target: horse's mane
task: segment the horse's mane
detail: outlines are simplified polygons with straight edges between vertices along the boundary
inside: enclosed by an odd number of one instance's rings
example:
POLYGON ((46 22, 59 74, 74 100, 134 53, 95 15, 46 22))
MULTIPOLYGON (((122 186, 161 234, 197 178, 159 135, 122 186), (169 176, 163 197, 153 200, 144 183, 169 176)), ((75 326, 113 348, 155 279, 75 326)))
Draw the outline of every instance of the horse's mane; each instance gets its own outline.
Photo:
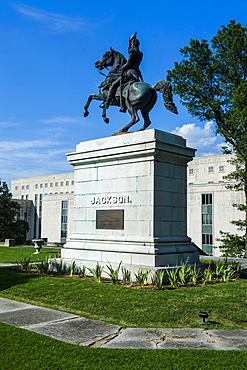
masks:
POLYGON ((127 62, 126 57, 125 59, 124 55, 117 51, 113 49, 112 50, 117 58, 119 58, 119 63, 121 66, 127 62))

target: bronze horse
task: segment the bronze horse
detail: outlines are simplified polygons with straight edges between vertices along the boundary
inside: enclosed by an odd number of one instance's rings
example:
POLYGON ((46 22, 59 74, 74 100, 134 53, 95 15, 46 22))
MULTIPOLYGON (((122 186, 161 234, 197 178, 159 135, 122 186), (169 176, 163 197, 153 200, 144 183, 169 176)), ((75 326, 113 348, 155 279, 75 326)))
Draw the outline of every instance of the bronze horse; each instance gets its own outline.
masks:
MULTIPOLYGON (((145 82, 137 81, 125 81, 125 77, 123 74, 123 82, 117 90, 114 98, 111 104, 112 105, 121 107, 121 111, 128 111, 131 117, 131 121, 118 132, 127 132, 129 128, 139 121, 138 110, 140 110, 145 123, 138 131, 145 130, 151 123, 149 116, 149 113, 156 103, 157 97, 156 91, 162 92, 165 106, 167 109, 176 114, 178 113, 176 106, 173 102, 171 84, 164 80, 159 81, 153 86, 145 82)), ((111 68, 106 76, 105 80, 99 87, 99 93, 90 95, 84 107, 84 114, 85 118, 89 114, 88 107, 93 99, 105 102, 109 88, 114 81, 121 76, 122 71, 122 67, 126 62, 125 56, 111 48, 110 51, 107 51, 100 60, 95 63, 95 67, 100 71, 110 66, 111 68)), ((102 117, 105 122, 109 124, 109 120, 106 115, 106 110, 103 105, 102 117)))

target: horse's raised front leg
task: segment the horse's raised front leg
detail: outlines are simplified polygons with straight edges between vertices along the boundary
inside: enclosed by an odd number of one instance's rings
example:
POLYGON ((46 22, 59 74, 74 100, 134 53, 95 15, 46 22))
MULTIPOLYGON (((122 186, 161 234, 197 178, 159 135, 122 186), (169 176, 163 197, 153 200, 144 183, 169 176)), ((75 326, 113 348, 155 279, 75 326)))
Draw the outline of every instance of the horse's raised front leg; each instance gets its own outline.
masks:
POLYGON ((127 125, 122 128, 119 132, 127 132, 131 126, 132 127, 135 124, 140 120, 138 115, 137 113, 137 109, 131 106, 129 106, 128 109, 129 114, 131 115, 132 119, 127 125))
POLYGON ((103 100, 102 97, 102 95, 100 94, 92 94, 90 95, 89 95, 88 99, 85 105, 84 104, 84 109, 83 113, 84 117, 87 117, 89 113, 88 109, 91 102, 91 101, 95 99, 96 100, 103 100))

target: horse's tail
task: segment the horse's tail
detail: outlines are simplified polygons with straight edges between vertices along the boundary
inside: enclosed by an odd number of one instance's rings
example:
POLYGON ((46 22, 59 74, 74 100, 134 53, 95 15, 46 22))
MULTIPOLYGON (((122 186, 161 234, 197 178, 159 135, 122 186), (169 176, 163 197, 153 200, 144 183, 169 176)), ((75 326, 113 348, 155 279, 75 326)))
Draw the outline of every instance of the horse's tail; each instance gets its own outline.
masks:
POLYGON ((161 80, 157 82, 153 87, 156 91, 160 91, 162 93, 165 107, 172 112, 176 114, 178 114, 178 111, 176 106, 173 101, 172 89, 171 84, 167 81, 165 80, 161 80))

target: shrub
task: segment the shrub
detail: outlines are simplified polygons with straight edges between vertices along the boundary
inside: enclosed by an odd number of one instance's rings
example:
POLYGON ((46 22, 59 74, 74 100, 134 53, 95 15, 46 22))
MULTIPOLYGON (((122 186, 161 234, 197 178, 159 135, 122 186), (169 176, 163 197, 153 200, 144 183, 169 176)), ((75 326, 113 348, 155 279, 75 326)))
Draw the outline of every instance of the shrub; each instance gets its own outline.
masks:
POLYGON ((244 236, 240 236, 236 234, 232 234, 228 232, 226 232, 220 231, 221 238, 217 239, 221 243, 218 248, 219 248, 221 252, 223 257, 235 257, 240 258, 243 256, 245 247, 245 243, 244 236))

